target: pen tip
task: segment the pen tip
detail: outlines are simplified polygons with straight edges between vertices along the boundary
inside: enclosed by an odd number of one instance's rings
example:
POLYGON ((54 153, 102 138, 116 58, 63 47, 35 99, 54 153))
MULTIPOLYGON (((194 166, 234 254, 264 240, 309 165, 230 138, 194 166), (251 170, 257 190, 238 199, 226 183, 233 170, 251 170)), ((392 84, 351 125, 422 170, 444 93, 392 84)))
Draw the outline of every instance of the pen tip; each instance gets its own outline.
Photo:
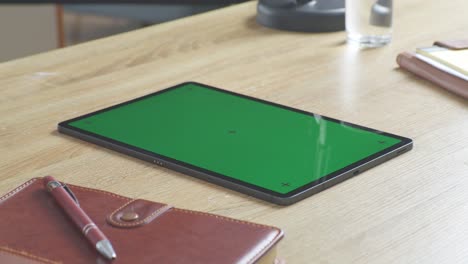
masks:
POLYGON ((109 259, 114 259, 116 258, 116 254, 109 240, 102 240, 96 243, 96 249, 104 256, 109 259))

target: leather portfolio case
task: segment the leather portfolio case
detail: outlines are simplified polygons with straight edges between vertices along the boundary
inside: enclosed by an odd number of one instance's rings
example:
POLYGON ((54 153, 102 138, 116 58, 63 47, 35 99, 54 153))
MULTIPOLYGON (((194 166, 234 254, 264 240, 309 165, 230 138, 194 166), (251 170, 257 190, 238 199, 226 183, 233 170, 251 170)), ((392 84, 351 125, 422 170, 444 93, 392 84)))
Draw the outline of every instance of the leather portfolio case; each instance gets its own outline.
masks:
POLYGON ((457 77, 438 69, 427 63, 418 59, 412 52, 403 52, 397 55, 397 62, 400 67, 420 77, 440 86, 441 87, 453 93, 461 96, 466 99, 468 99, 468 81, 462 79, 457 77))
POLYGON ((283 237, 283 233, 279 228, 234 219, 206 213, 175 208, 165 204, 139 199, 132 199, 109 192, 72 185, 67 185, 78 200, 81 207, 111 242, 117 255, 116 259, 108 260, 100 255, 90 244, 81 232, 71 221, 44 187, 42 178, 33 178, 0 198, 0 259, 0 263, 94 263, 98 264, 111 263, 268 263, 274 263, 276 243, 283 237))
MULTIPOLYGON (((425 61, 421 60, 415 52, 403 52, 397 55, 397 62, 400 67, 447 90, 453 93, 461 96, 466 99, 468 99, 468 80, 459 77, 436 67, 425 61)), ((452 51, 468 50, 468 39, 458 40, 437 41, 433 44, 437 47, 442 47, 452 51)))

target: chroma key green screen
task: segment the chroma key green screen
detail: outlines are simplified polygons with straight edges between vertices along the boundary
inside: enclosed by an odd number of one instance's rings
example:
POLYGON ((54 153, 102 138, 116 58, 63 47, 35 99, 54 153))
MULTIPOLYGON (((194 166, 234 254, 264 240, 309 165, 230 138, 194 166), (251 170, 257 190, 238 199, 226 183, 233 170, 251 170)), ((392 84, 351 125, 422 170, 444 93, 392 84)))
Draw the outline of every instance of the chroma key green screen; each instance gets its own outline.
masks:
POLYGON ((188 83, 177 87, 127 103, 69 123, 70 126, 130 145, 235 179, 282 194, 287 193, 399 143, 399 139, 384 135, 380 133, 360 128, 317 115, 310 114, 239 95, 193 83, 188 83))

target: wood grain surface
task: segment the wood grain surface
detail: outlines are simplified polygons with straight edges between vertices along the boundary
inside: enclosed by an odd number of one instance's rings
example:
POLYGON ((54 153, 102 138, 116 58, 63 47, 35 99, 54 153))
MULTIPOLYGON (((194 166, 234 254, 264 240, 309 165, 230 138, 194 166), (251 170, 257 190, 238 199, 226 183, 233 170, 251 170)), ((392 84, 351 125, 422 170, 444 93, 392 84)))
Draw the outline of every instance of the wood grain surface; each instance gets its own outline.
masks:
POLYGON ((466 38, 468 2, 464 0, 442 1, 406 0, 396 2, 394 36, 391 45, 375 49, 362 49, 345 43, 345 32, 314 34, 297 33, 273 30, 257 25, 255 21, 255 1, 59 50, 0 64, 0 193, 4 193, 32 177, 51 175, 70 183, 107 190, 127 196, 169 203, 177 207, 199 210, 276 226, 284 229, 286 236, 279 246, 279 255, 289 263, 468 263, 468 102, 436 86, 398 69, 395 62, 396 55, 402 51, 430 45, 436 40, 466 38), (186 81, 195 81, 412 138, 415 145, 413 150, 330 189, 288 207, 277 206, 123 155, 59 134, 56 129, 58 122, 165 88, 186 81))

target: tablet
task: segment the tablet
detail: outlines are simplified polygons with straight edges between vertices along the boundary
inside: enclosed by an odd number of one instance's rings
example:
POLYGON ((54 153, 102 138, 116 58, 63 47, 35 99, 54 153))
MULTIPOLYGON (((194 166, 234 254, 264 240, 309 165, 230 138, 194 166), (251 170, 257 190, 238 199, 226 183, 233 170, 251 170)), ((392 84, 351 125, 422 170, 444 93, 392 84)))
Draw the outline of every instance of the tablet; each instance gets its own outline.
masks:
POLYGON ((291 204, 362 172, 411 149, 413 144, 410 139, 293 108, 198 83, 188 82, 101 110, 62 122, 57 126, 60 132, 124 153, 137 158, 215 183, 222 186, 274 203, 284 205, 291 204))

